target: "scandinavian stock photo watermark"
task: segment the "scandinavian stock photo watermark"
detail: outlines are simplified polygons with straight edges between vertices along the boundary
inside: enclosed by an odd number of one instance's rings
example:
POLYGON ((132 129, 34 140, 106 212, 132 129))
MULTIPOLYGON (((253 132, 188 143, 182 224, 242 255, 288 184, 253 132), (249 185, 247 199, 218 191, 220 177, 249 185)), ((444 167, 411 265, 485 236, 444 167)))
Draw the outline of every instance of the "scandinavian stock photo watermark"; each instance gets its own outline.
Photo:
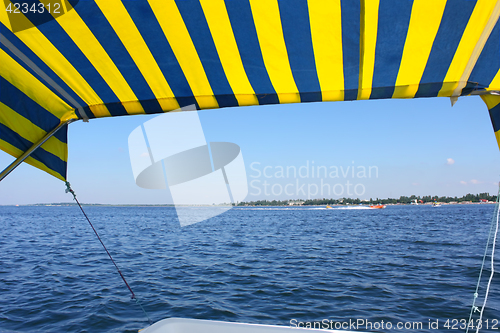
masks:
POLYGON ((286 197, 296 199, 304 199, 334 197, 360 197, 366 194, 367 180, 379 178, 379 167, 372 165, 360 165, 353 162, 336 165, 327 165, 310 160, 286 165, 270 165, 255 161, 248 164, 249 169, 245 168, 242 151, 238 143, 228 142, 210 142, 206 137, 195 106, 193 105, 169 113, 161 115, 147 121, 133 130, 129 136, 129 152, 135 183, 140 187, 146 189, 163 189, 168 191, 182 227, 220 215, 251 196, 261 199, 265 198, 274 199, 286 197))
POLYGON ((206 139, 196 106, 192 105, 166 114, 160 115, 146 122, 132 131, 128 141, 130 159, 135 182, 140 187, 146 189, 168 189, 170 193, 181 227, 203 221, 223 213, 245 198, 248 192, 246 173, 243 157, 240 147, 236 144, 231 142, 210 142, 206 139))
POLYGON ((306 160, 305 162, 299 165, 265 165, 260 162, 254 162, 250 164, 249 184, 250 190, 249 195, 261 197, 275 197, 285 195, 290 197, 310 199, 317 197, 328 197, 335 196, 339 197, 362 196, 366 193, 366 186, 364 181, 374 178, 378 178, 379 174, 378 166, 372 166, 356 165, 354 161, 347 165, 318 165, 313 161, 306 160))

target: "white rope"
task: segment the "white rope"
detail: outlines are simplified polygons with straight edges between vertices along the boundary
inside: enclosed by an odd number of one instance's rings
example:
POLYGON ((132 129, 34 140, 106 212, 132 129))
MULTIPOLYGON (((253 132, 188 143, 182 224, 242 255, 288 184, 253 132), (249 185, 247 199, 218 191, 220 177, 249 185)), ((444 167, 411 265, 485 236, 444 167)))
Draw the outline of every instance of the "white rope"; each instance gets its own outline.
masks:
MULTIPOLYGON (((497 199, 493 215, 491 219, 490 228, 486 245, 484 253, 481 267, 475 291, 468 322, 470 324, 472 321, 472 317, 474 313, 480 311, 476 304, 479 294, 479 290, 481 282, 489 247, 491 239, 493 234, 493 230, 495 225, 495 212, 499 210, 500 188, 500 182, 499 184, 499 192, 497 196, 497 199)), ((467 324, 466 333, 468 333, 470 326, 467 324)))
MULTIPOLYGON (((496 225, 495 232, 493 237, 493 241, 491 253, 491 272, 489 280, 487 286, 484 301, 481 310, 480 314, 476 331, 476 333, 478 333, 482 323, 483 312, 486 305, 489 292, 493 276, 494 276, 494 257, 495 253, 496 241, 497 236, 499 227, 500 211, 500 209, 498 209, 498 205, 497 203, 497 208, 496 225)), ((497 201, 498 203, 498 198, 497 201)))

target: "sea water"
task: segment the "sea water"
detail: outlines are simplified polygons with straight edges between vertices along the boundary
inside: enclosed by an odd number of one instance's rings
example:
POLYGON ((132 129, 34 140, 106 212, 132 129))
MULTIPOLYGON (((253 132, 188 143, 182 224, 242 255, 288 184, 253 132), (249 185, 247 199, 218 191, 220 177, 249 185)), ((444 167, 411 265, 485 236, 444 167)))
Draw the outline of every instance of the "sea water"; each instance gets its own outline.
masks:
MULTIPOLYGON (((238 207, 209 220, 181 228, 172 207, 84 207, 87 213, 138 298, 153 321, 174 317, 205 319, 290 326, 306 326, 325 328, 346 328, 346 323, 356 322, 360 331, 439 332, 464 331, 461 319, 468 319, 495 205, 450 205, 435 208, 428 206, 390 206, 382 210, 328 210, 315 207, 271 208, 238 207)), ((134 332, 148 325, 146 316, 135 302, 80 211, 76 206, 1 206, 0 211, 0 332, 134 332)), ((500 272, 493 279, 483 322, 491 332, 500 332, 500 272)), ((481 285, 478 303, 482 303, 485 284, 481 285)), ((483 282, 490 277, 489 265, 483 274, 483 282)))

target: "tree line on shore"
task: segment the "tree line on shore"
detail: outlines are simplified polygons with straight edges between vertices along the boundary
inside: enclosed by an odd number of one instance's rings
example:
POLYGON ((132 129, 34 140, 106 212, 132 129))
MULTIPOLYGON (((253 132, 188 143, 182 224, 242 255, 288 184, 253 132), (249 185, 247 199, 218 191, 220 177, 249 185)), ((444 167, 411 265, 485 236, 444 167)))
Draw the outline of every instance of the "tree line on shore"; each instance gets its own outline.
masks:
POLYGON ((471 194, 470 193, 461 197, 431 196, 417 196, 413 195, 409 196, 400 196, 400 199, 392 198, 380 199, 380 198, 364 200, 357 198, 322 199, 290 200, 261 200, 238 203, 238 206, 288 206, 290 203, 304 205, 337 205, 380 204, 410 204, 416 200, 419 203, 430 203, 434 202, 447 203, 457 202, 455 203, 468 202, 479 202, 483 200, 496 202, 498 196, 490 196, 489 193, 471 194))

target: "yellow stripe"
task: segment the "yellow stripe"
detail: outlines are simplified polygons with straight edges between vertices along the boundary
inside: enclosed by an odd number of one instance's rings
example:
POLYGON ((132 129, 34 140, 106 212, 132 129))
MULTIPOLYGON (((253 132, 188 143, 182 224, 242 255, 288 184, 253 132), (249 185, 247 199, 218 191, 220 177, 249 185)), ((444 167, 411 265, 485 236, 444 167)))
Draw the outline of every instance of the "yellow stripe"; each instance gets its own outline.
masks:
POLYGON ((500 91, 500 70, 498 70, 498 71, 494 78, 491 82, 487 90, 493 90, 500 91))
MULTIPOLYGON (((65 181, 66 179, 61 175, 53 170, 48 168, 42 163, 35 159, 31 157, 28 157, 24 162, 33 166, 48 173, 49 174, 61 180, 65 181)), ((5 152, 16 158, 22 155, 24 152, 13 146, 9 143, 5 141, 0 139, 0 149, 1 149, 5 152)), ((65 148, 66 150, 67 152, 67 148, 65 148)))
MULTIPOLYGON (((92 88, 71 64, 59 51, 35 26, 31 28, 17 32, 16 36, 25 44, 50 68, 88 105, 96 105, 104 103, 92 88)), ((100 113, 94 115, 98 116, 111 116, 105 107, 100 113)), ((17 19, 27 21, 23 23, 26 26, 32 26, 23 15, 19 15, 17 19)), ((0 16, 1 22, 7 25, 6 16, 0 16)), ((5 10, 2 0, 0 7, 5 10)))
POLYGON ((372 86, 375 58, 376 45, 378 26, 378 18, 379 0, 362 0, 361 5, 360 57, 360 75, 359 82, 358 99, 369 99, 372 90, 372 86))
POLYGON ((339 0, 327 2, 319 0, 310 0, 308 3, 312 40, 317 72, 322 94, 323 101, 339 101, 344 100, 344 84, 343 61, 342 28, 341 5, 339 0))
POLYGON ((431 51, 443 15, 447 0, 415 0, 413 3, 410 21, 400 66, 393 98, 413 98, 417 91, 431 51))
POLYGON ((500 104, 500 96, 496 95, 481 95, 482 100, 485 102, 488 108, 488 110, 490 110, 499 104, 500 104))
POLYGON ((147 45, 129 14, 121 1, 117 0, 97 0, 96 3, 104 14, 125 47, 141 72, 149 86, 158 100, 163 111, 168 111, 180 108, 171 89, 156 61, 147 45))
POLYGON ((495 131, 495 136, 497 143, 497 144, 499 147, 500 150, 500 130, 496 132, 495 131))
POLYGON ((247 105, 259 105, 258 100, 246 74, 236 42, 231 25, 225 4, 223 0, 200 0, 201 4, 213 39, 222 65, 226 76, 231 87, 237 99, 240 106, 247 105))
POLYGON ((282 28, 278 4, 277 0, 272 1, 268 0, 250 0, 251 9, 264 62, 272 84, 278 95, 280 103, 296 103, 300 102, 300 96, 292 74, 282 28))
MULTIPOLYGON (((6 126, 27 140, 33 143, 37 142, 48 133, 35 125, 30 121, 17 113, 6 105, 0 102, 0 123, 6 126)), ((66 144, 62 142, 54 136, 53 136, 45 142, 43 146, 45 150, 59 157, 65 161, 66 156, 60 156, 61 152, 61 146, 66 144)))
MULTIPOLYGON (((485 102, 488 108, 488 110, 490 110, 496 106, 500 104, 500 96, 496 95, 481 95, 482 100, 485 102)), ((496 132, 495 131, 495 136, 500 150, 500 130, 496 132)))
MULTIPOLYGON (((71 10, 64 15, 57 15, 53 14, 57 21, 82 52, 92 64, 113 91, 120 101, 125 102, 136 101, 136 103, 128 103, 124 106, 129 114, 142 114, 144 111, 136 96, 114 63, 88 27, 75 10, 71 10)), ((49 0, 39 0, 46 5, 52 2, 49 0)))
POLYGON ((497 21, 500 14, 500 1, 478 1, 470 18, 462 37, 452 62, 445 77, 443 86, 438 95, 440 97, 459 96, 462 90, 465 86, 476 62, 493 28, 497 21))
POLYGON ((0 76, 5 79, 17 88, 42 107, 55 116, 60 119, 64 117, 69 117, 76 119, 77 117, 74 112, 74 109, 52 92, 45 84, 41 82, 29 72, 20 65, 5 52, 0 48, 0 63, 3 63, 0 67, 0 76))
POLYGON ((5 2, 4 1, 0 1, 0 22, 2 22, 8 29, 12 31, 12 26, 11 26, 7 11, 6 10, 5 2))
MULTIPOLYGON (((68 6, 71 10, 71 7, 72 9, 71 5, 68 0, 63 0, 65 1, 61 1, 61 3, 63 11, 64 14, 68 13, 68 6), (67 7, 66 2, 67 1, 68 1, 68 5, 67 7)), ((44 0, 38 0, 41 2, 44 0)))
POLYGON ((173 0, 148 0, 149 3, 175 55, 193 93, 201 109, 217 108, 218 104, 215 98, 202 64, 178 8, 173 0))

